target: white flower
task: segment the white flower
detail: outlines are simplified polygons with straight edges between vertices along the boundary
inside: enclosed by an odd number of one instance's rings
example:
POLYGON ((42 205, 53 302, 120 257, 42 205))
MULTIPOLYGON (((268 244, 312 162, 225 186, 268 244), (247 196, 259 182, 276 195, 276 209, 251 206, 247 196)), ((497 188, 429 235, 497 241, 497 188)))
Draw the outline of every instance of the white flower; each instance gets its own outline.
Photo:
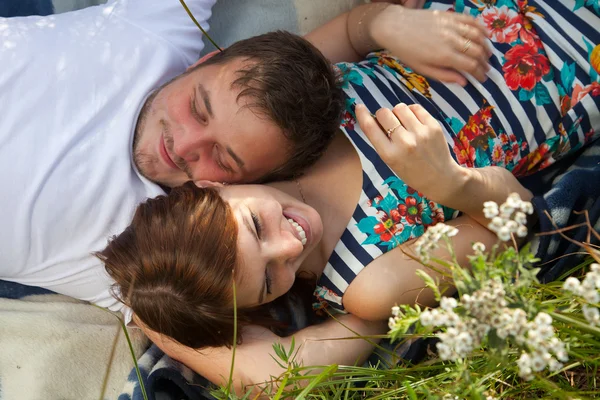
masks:
POLYGON ((535 323, 539 325, 551 325, 552 323, 552 317, 544 312, 539 312, 536 316, 534 320, 535 323))
POLYGON ((563 285, 563 290, 571 292, 575 294, 579 294, 580 292, 580 282, 577 278, 573 277, 568 277, 565 281, 563 285))
POLYGON ((525 213, 530 215, 533 214, 533 207, 532 203, 528 202, 523 202, 521 205, 521 211, 525 213))
POLYGON ((434 320, 432 313, 428 310, 426 310, 422 312, 419 318, 420 318, 420 321, 423 326, 430 326, 433 324, 434 320))
POLYGON ((523 353, 517 362, 519 368, 521 369, 526 368, 530 368, 531 366, 531 358, 529 354, 525 353, 523 353))
POLYGON ((504 203, 500 206, 499 211, 500 209, 500 216, 504 218, 509 218, 511 214, 515 211, 514 207, 511 206, 506 203, 504 203))
POLYGON ((509 229, 510 232, 516 232, 517 228, 518 230, 519 225, 516 221, 512 220, 508 220, 505 225, 505 227, 509 229))
POLYGON ((589 323, 593 325, 600 325, 600 312, 598 308, 587 305, 583 305, 582 309, 584 316, 589 323))
POLYGON ((394 317, 390 317, 388 321, 388 326, 390 330, 394 329, 396 325, 396 319, 394 317))
POLYGON ((583 293, 583 298, 584 296, 585 300, 591 303, 596 303, 600 302, 600 295, 597 290, 588 290, 583 293))
POLYGON ((472 248, 475 253, 482 253, 484 252, 486 248, 484 244, 480 242, 475 242, 474 244, 473 242, 472 248))
POLYGON ((499 239, 503 241, 507 241, 510 240, 510 230, 505 226, 503 226, 497 231, 497 235, 499 239))
POLYGON ((498 229, 504 226, 506 220, 500 217, 494 217, 494 219, 493 217, 489 226, 491 227, 492 226, 498 228, 498 229))
POLYGON ((526 237, 527 235, 527 228, 524 226, 522 225, 517 228, 516 233, 518 237, 526 237))
POLYGON ((590 270, 593 272, 598 273, 600 273, 600 264, 596 263, 592 263, 590 266, 590 270))
POLYGON ((531 367, 533 371, 539 372, 543 370, 546 366, 546 362, 545 361, 541 356, 536 354, 531 359, 531 367))
POLYGON ((397 317, 399 315, 400 309, 398 306, 393 306, 391 310, 392 315, 395 317, 397 317))
POLYGON ((487 219, 490 219, 498 215, 498 204, 492 201, 487 201, 482 205, 484 205, 484 209, 483 210, 484 214, 487 219))
POLYGON ((548 367, 551 372, 555 372, 563 368, 563 364, 558 361, 554 358, 552 358, 549 363, 548 366, 548 367))
POLYGON ((514 217, 514 221, 515 221, 520 224, 525 225, 527 222, 527 218, 526 214, 520 211, 519 211, 515 213, 514 217))
POLYGON ((456 299, 449 297, 442 297, 440 301, 440 307, 445 310, 449 311, 457 307, 457 303, 456 299))

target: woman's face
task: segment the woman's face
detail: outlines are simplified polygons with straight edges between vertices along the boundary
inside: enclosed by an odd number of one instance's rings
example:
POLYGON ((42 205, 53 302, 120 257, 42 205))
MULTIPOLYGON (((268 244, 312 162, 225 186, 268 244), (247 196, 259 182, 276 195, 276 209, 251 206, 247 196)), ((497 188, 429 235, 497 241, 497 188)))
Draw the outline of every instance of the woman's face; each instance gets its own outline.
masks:
POLYGON ((232 208, 238 227, 238 255, 239 263, 236 282, 237 307, 246 308, 269 302, 286 293, 291 287, 300 266, 312 250, 316 248, 322 237, 323 229, 321 218, 315 209, 276 189, 262 185, 236 185, 219 188, 220 195, 232 208))

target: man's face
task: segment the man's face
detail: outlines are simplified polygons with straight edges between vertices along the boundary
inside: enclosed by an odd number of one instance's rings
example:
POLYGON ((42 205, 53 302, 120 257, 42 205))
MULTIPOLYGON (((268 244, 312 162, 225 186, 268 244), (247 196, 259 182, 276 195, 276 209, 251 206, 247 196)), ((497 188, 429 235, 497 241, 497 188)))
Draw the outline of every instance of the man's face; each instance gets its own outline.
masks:
POLYGON ((206 180, 218 182, 248 182, 258 179, 284 163, 288 156, 289 145, 280 128, 263 116, 244 106, 249 99, 243 97, 237 100, 240 90, 231 86, 236 77, 236 71, 244 66, 242 61, 234 60, 223 65, 208 65, 181 76, 160 89, 147 100, 140 115, 133 146, 134 162, 141 173, 149 179, 163 185, 173 187, 190 180, 206 180))

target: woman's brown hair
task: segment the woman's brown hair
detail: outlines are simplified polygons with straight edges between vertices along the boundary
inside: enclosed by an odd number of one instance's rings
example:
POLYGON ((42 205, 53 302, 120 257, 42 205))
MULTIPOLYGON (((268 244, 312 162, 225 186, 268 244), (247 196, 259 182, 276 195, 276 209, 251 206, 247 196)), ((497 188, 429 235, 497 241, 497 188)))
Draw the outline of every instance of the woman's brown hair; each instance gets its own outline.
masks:
MULTIPOLYGON (((172 190, 169 195, 150 199, 138 206, 131 224, 120 234, 112 238, 106 248, 96 254, 105 264, 106 270, 115 281, 113 293, 119 300, 132 309, 136 316, 150 329, 168 336, 182 344, 194 348, 209 346, 231 346, 234 328, 232 284, 237 260, 237 226, 231 209, 214 188, 199 188, 190 182, 172 190)), ((243 317, 239 322, 243 325, 245 321, 243 317)))

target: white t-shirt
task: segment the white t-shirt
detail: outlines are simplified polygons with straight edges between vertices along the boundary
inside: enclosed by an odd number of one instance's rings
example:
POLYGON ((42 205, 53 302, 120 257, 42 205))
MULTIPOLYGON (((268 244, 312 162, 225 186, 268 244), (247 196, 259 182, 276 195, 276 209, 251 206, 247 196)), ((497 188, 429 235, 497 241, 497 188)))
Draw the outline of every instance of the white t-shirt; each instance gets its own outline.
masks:
MULTIPOLYGON (((136 205, 143 200, 163 193, 161 189, 141 176, 132 163, 132 140, 137 117, 144 100, 152 90, 179 74, 196 61, 203 46, 201 33, 177 0, 117 0, 104 5, 52 16, 0 19, 0 279, 38 286, 119 311, 122 306, 109 293, 112 282, 100 261, 90 254, 105 247, 110 236, 120 233, 131 221, 136 205)), ((187 4, 204 29, 215 0, 187 0, 187 4)))

